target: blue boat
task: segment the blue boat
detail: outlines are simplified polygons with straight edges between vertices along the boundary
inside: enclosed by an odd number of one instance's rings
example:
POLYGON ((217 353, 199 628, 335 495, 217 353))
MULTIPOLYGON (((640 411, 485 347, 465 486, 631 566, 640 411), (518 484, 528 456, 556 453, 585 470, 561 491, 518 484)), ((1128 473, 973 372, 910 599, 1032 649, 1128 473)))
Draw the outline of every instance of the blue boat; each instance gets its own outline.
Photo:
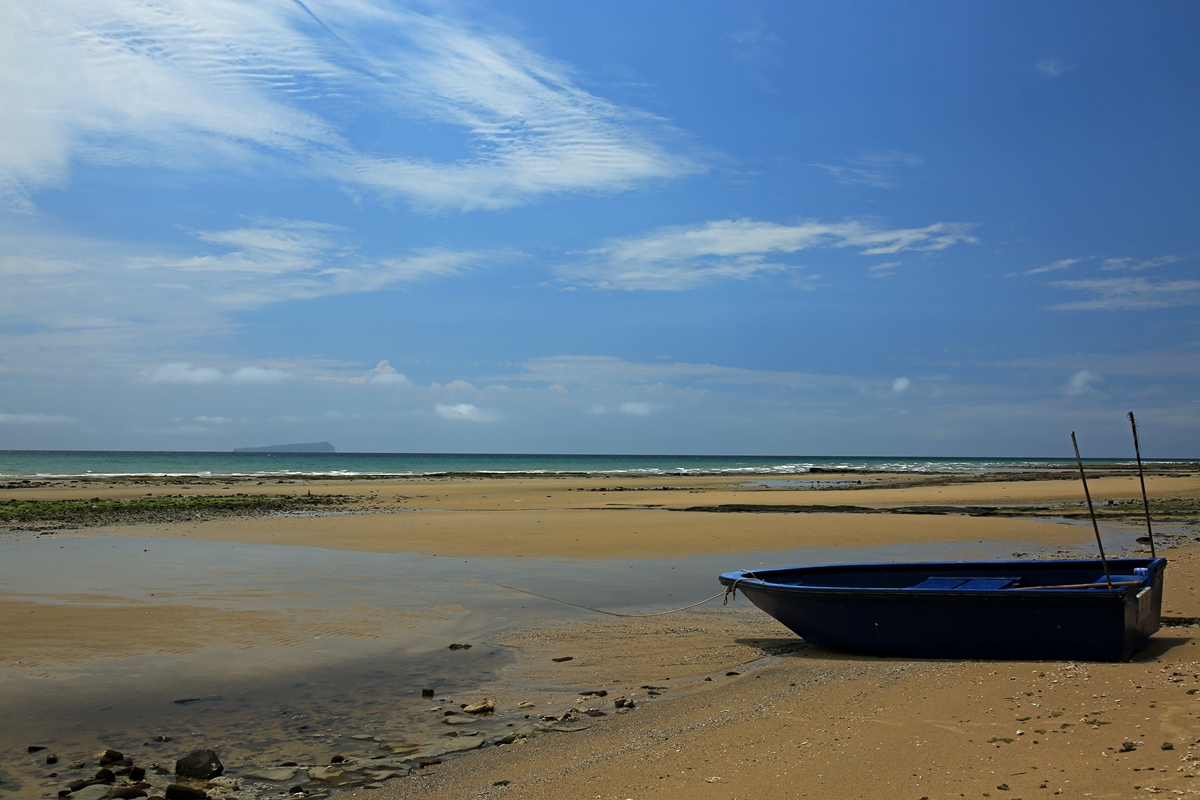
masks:
POLYGON ((1159 629, 1165 558, 1108 558, 1106 571, 1101 559, 1077 560, 880 563, 804 566, 724 573, 719 579, 729 592, 741 591, 754 604, 812 644, 883 656, 964 659, 1118 661, 1129 659, 1159 629))

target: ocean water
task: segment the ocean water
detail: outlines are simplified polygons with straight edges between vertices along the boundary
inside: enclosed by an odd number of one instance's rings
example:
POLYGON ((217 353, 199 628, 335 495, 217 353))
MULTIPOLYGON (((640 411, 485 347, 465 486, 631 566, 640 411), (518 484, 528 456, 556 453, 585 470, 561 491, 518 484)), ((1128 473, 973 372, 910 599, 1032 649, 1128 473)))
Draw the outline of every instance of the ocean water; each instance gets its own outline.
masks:
MULTIPOLYGON (((602 475, 802 475, 816 470, 850 470, 872 472, 979 472, 1022 471, 1069 467, 1075 463, 1070 459, 1009 458, 669 455, 505 454, 371 453, 277 453, 0 450, 0 478, 153 476, 340 477, 401 475, 589 474, 602 475)), ((1084 462, 1091 465, 1124 464, 1127 460, 1089 459, 1084 462)))

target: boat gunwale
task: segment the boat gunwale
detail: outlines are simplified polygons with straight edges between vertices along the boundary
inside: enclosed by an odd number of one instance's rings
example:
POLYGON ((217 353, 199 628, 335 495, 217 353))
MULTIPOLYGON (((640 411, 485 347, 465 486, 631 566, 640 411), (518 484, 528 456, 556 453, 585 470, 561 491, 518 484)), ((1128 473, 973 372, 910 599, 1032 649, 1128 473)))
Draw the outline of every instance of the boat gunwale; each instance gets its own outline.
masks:
POLYGON ((940 596, 962 598, 968 596, 1007 597, 1063 597, 1124 598, 1153 586, 1155 574, 1168 563, 1163 557, 1109 559, 1110 564, 1136 562, 1151 569, 1136 585, 1115 586, 1110 589, 1102 579, 1093 586, 1065 588, 1026 586, 998 589, 980 589, 854 586, 810 586, 775 582, 758 577, 756 573, 803 571, 826 573, 842 570, 886 573, 921 567, 940 568, 961 567, 965 569, 982 566, 997 570, 1013 567, 1012 572, 1036 564, 1039 571, 1048 571, 1057 567, 1067 567, 1081 571, 1086 563, 1100 564, 1099 559, 1062 559, 1039 561, 870 562, 773 567, 759 570, 737 570, 721 574, 718 580, 730 590, 739 588, 778 591, 800 594, 815 594, 883 596, 893 595, 909 597, 940 596))

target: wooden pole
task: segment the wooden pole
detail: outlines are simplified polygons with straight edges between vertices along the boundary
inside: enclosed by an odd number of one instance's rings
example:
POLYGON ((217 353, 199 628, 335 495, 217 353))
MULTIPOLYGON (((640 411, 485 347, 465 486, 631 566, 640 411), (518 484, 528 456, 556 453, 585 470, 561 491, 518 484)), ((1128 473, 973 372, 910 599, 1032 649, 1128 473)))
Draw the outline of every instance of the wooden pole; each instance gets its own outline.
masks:
POLYGON ((1113 591, 1113 585, 1099 531, 1089 490, 1087 485, 1086 478, 1076 438, 1075 432, 1071 432, 1071 438, 1074 448, 1091 518, 1109 591, 1113 591))
POLYGON ((1154 538, 1152 530, 1150 513, 1144 479, 1144 473, 1142 463, 1140 456, 1140 450, 1136 420, 1132 411, 1127 415, 1131 423, 1135 448, 1135 452, 1139 469, 1139 476, 1141 484, 1146 521, 1150 543, 1151 554, 1152 558, 1156 557, 1154 538))

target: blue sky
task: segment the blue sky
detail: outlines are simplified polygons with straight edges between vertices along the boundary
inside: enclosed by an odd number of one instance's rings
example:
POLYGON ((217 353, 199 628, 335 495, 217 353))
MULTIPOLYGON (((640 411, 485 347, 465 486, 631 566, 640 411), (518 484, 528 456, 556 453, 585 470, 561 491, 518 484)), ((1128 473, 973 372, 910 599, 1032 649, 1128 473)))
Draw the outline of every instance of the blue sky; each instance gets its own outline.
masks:
POLYGON ((1148 456, 1200 456, 1200 57, 1200 5, 1177 3, 395 3, 382 0, 221 2, 17 1, 0 13, 0 448, 216 449, 328 439, 343 451, 582 452, 1065 456, 1075 429, 1087 455, 1124 455, 1129 448, 1124 411, 1137 412, 1148 456))

